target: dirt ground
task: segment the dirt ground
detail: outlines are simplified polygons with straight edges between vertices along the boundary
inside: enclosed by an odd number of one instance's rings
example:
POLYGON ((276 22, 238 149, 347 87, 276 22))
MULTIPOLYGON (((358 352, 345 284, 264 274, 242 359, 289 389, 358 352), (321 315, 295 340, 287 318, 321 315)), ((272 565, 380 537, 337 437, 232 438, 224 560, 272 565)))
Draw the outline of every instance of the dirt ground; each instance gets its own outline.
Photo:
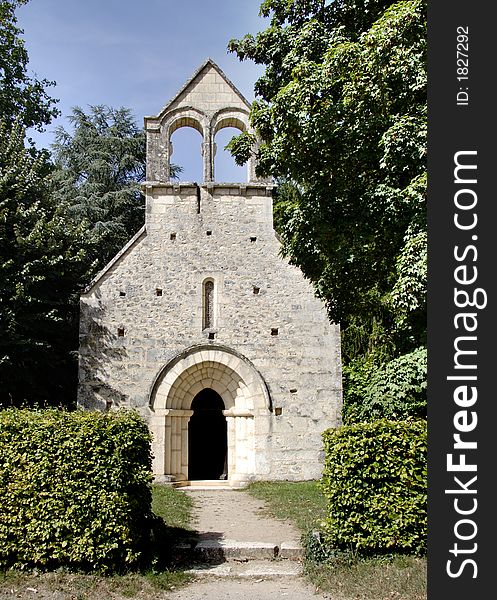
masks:
POLYGON ((243 542, 267 542, 279 545, 283 542, 287 543, 298 544, 300 540, 300 532, 289 522, 270 518, 264 514, 265 503, 242 491, 226 490, 198 490, 186 488, 184 492, 191 496, 195 504, 193 525, 201 534, 203 539, 214 538, 221 538, 243 542))
POLYGON ((274 599, 285 600, 311 600, 328 599, 332 600, 331 596, 316 593, 314 589, 302 579, 293 577, 287 579, 281 578, 264 580, 258 579, 243 580, 223 579, 218 579, 206 581, 196 581, 185 588, 169 595, 170 600, 270 600, 274 599))

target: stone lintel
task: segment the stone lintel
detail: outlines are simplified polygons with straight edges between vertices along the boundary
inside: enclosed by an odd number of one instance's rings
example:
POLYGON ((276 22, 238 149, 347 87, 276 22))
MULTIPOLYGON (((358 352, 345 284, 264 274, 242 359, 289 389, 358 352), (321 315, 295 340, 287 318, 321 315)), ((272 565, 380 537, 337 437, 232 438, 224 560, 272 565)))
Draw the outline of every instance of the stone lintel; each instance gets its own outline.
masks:
POLYGON ((166 409, 164 413, 166 415, 164 416, 177 417, 190 417, 192 416, 194 411, 193 410, 179 409, 166 409))
POLYGON ((272 191, 276 186, 275 184, 252 182, 241 183, 235 182, 222 183, 212 182, 204 182, 200 183, 184 181, 180 182, 145 181, 141 184, 141 188, 144 193, 151 194, 158 190, 162 190, 168 194, 181 193, 184 189, 187 193, 191 190, 196 189, 197 185, 210 193, 214 190, 225 190, 236 189, 239 194, 244 196, 251 190, 265 190, 266 195, 271 195, 272 191))
POLYGON ((222 411, 224 416, 229 417, 249 417, 253 418, 254 417, 254 413, 252 410, 240 408, 232 407, 232 408, 225 410, 222 411))

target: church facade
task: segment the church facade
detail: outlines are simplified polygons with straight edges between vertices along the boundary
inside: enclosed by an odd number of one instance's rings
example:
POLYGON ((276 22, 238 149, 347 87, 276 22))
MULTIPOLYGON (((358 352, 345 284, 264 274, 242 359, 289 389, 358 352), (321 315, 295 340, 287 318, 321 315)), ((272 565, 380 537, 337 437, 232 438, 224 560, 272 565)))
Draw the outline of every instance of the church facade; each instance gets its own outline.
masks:
POLYGON ((233 487, 255 480, 302 480, 319 478, 322 467, 322 431, 340 424, 341 398, 340 334, 338 325, 330 324, 325 309, 300 271, 279 256, 280 245, 272 225, 272 184, 256 179, 253 161, 248 164, 248 182, 239 183, 216 183, 214 168, 215 134, 226 126, 249 130, 247 101, 213 61, 207 60, 157 117, 145 117, 147 140, 147 180, 143 185, 146 201, 146 224, 92 282, 81 298, 79 404, 82 408, 102 410, 129 407, 138 410, 148 422, 153 437, 154 473, 157 480, 174 481, 225 479, 233 487), (171 134, 180 127, 193 127, 202 134, 203 183, 170 181, 171 134))

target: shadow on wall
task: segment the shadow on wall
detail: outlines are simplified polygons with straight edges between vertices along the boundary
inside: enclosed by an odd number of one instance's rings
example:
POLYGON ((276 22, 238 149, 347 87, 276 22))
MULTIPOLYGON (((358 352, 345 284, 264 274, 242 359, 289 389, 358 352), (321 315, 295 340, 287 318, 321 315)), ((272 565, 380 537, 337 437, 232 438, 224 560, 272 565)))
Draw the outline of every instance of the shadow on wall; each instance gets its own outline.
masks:
POLYGON ((109 382, 108 364, 112 364, 113 371, 121 372, 123 380, 125 376, 125 368, 123 362, 129 357, 124 345, 125 335, 124 327, 118 327, 116 331, 112 331, 102 324, 102 318, 105 312, 98 300, 98 305, 81 304, 80 318, 78 406, 90 410, 107 410, 123 406, 127 401, 126 395, 112 387, 109 382))

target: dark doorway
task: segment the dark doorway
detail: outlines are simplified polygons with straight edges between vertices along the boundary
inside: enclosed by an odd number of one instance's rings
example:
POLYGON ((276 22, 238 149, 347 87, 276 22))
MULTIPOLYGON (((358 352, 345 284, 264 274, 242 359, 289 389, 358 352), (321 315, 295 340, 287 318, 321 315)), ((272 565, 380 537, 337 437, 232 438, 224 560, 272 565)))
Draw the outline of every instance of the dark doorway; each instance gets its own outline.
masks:
POLYGON ((191 408, 194 412, 189 422, 188 431, 188 448, 189 480, 211 480, 227 478, 227 426, 226 419, 222 412, 225 407, 222 399, 213 389, 207 388, 197 394, 192 402, 191 408))

